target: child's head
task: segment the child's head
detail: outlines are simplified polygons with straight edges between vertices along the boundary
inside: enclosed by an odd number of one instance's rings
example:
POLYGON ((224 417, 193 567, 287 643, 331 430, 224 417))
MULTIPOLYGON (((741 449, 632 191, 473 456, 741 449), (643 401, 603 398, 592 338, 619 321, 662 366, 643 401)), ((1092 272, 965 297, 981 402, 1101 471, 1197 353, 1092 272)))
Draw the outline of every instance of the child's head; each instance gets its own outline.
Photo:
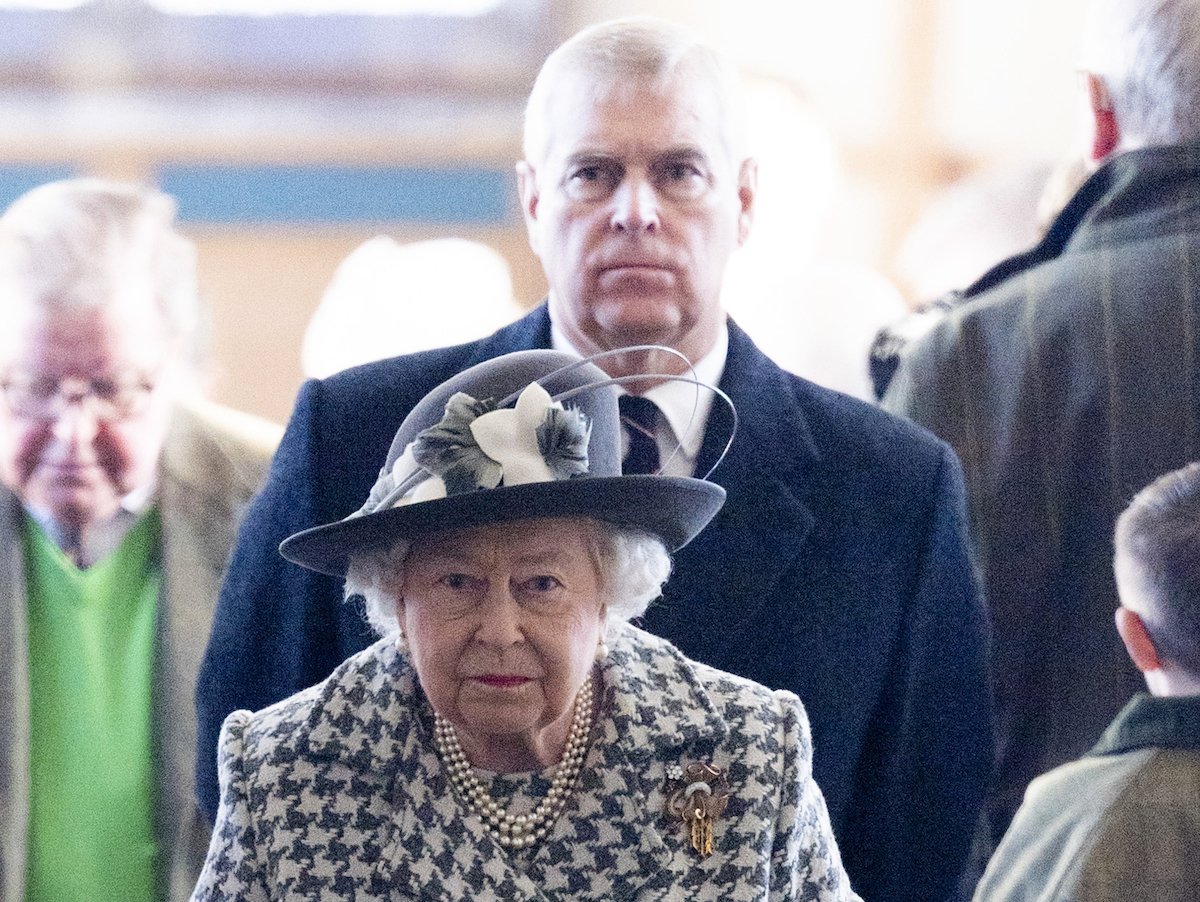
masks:
POLYGON ((1117 615, 1117 627, 1135 664, 1145 673, 1152 692, 1165 695, 1200 691, 1200 463, 1194 463, 1162 476, 1138 493, 1116 522, 1114 567, 1121 605, 1117 615))

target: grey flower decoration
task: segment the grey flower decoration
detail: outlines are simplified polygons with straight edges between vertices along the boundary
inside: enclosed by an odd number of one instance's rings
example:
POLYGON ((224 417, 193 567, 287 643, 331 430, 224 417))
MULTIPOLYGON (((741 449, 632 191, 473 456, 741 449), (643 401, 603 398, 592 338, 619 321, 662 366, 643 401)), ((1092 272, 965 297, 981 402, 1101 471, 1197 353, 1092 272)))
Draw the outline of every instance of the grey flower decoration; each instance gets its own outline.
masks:
POLYGON ((492 400, 479 401, 460 391, 454 395, 447 404, 444 416, 438 424, 419 433, 413 448, 414 459, 422 468, 443 480, 448 496, 483 488, 496 488, 503 475, 503 467, 481 450, 470 428, 472 422, 481 415, 496 409, 492 400))
POLYGON ((378 510, 385 499, 392 493, 396 486, 396 482, 391 468, 383 467, 366 501, 359 510, 351 516, 360 516, 372 513, 378 510))
POLYGON ((537 427, 536 432, 539 450, 556 480, 567 479, 588 473, 588 445, 590 437, 591 425, 586 416, 577 408, 558 409, 553 407, 547 410, 545 421, 537 427))

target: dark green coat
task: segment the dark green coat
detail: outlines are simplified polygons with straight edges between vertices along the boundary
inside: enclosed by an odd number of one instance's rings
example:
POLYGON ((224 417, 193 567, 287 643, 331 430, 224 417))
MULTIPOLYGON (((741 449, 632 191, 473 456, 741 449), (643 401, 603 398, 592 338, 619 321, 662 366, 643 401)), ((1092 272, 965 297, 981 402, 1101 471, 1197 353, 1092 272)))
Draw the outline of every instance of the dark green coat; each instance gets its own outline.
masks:
POLYGON ((1154 147, 1122 154, 1097 171, 1073 198, 1038 248, 995 267, 938 326, 906 353, 883 401, 885 408, 908 416, 953 445, 963 464, 971 515, 993 619, 998 700, 999 781, 989 800, 994 839, 999 839, 1032 777, 1084 754, 1125 702, 1144 686, 1112 627, 1117 598, 1111 563, 1114 519, 1138 491, 1158 476, 1200 457, 1200 145, 1154 147))

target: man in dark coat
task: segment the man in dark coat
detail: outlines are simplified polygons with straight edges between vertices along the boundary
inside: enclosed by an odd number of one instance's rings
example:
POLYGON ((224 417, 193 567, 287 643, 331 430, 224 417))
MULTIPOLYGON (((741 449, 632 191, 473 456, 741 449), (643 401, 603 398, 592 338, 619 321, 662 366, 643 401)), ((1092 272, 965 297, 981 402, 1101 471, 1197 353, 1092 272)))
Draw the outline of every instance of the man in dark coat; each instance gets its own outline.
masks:
POLYGON ((1085 753, 1142 682, 1110 627, 1117 596, 1110 564, 1113 522, 1136 490, 1200 454, 1200 113, 1200 3, 1195 0, 1106 0, 1093 10, 1087 45, 1086 97, 1091 126, 1089 151, 1096 170, 1073 197, 1040 245, 989 272, 930 334, 905 353, 882 404, 908 416, 951 443, 963 461, 973 524, 995 631, 999 773, 987 805, 992 839, 999 840, 1032 777, 1085 753))
MULTIPOLYGON (((433 386, 474 363, 514 350, 553 346, 585 354, 653 342, 680 349, 731 396, 740 418, 735 440, 712 477, 730 493, 721 515, 680 554, 665 598, 651 609, 643 624, 709 664, 799 693, 811 717, 816 748, 814 765, 854 886, 867 898, 937 900, 948 894, 970 843, 990 752, 986 619, 968 552, 960 468, 947 446, 899 419, 785 373, 768 360, 721 311, 719 291, 726 260, 748 233, 756 191, 755 165, 742 153, 730 75, 713 51, 679 27, 639 18, 583 31, 549 58, 531 96, 526 125, 526 160, 517 169, 530 240, 551 282, 548 303, 482 342, 369 364, 303 387, 267 486, 248 516, 227 581, 197 696, 204 731, 199 792, 211 811, 216 805, 214 751, 221 718, 235 708, 258 708, 316 681, 368 641, 357 612, 341 604, 339 582, 283 563, 274 549, 291 532, 350 514, 366 496, 401 418, 433 386)), ((685 384, 681 403, 664 384, 635 386, 659 405, 655 430, 664 472, 704 474, 717 462, 730 431, 730 414, 718 403, 690 418, 695 397, 685 384)), ((683 371, 679 361, 663 354, 628 353, 599 361, 611 373, 683 371)))

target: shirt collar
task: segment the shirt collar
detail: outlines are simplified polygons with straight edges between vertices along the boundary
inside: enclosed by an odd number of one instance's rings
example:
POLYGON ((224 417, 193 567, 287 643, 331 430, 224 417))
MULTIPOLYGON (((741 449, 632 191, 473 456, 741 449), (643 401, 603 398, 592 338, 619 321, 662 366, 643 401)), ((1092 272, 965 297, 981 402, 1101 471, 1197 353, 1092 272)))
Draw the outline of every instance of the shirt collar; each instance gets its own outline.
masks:
POLYGON ((153 503, 157 480, 156 476, 145 485, 134 490, 123 497, 119 509, 109 520, 93 525, 85 536, 77 537, 66 535, 46 510, 26 505, 27 512, 48 536, 62 549, 81 556, 75 563, 82 569, 106 557, 119 546, 125 535, 153 503))
POLYGON ((135 489, 122 498, 121 508, 126 511, 139 516, 147 510, 150 506, 157 487, 157 475, 156 472, 146 484, 135 489))
POLYGON ((1121 753, 1149 747, 1189 750, 1200 750, 1200 695, 1155 697, 1145 692, 1136 694, 1109 726, 1096 746, 1089 752, 1089 756, 1121 753))
MULTIPOLYGON (((700 450, 713 399, 713 394, 687 382, 668 380, 648 390, 644 395, 655 403, 679 442, 681 451, 689 461, 694 461, 700 450)), ((684 374, 699 382, 714 386, 718 385, 723 374, 728 352, 729 336, 727 321, 723 317, 714 346, 703 358, 693 364, 694 373, 684 374)), ((551 344, 553 349, 582 356, 556 324, 551 321, 551 344)), ((618 392, 624 394, 624 390, 617 386, 618 392)))

